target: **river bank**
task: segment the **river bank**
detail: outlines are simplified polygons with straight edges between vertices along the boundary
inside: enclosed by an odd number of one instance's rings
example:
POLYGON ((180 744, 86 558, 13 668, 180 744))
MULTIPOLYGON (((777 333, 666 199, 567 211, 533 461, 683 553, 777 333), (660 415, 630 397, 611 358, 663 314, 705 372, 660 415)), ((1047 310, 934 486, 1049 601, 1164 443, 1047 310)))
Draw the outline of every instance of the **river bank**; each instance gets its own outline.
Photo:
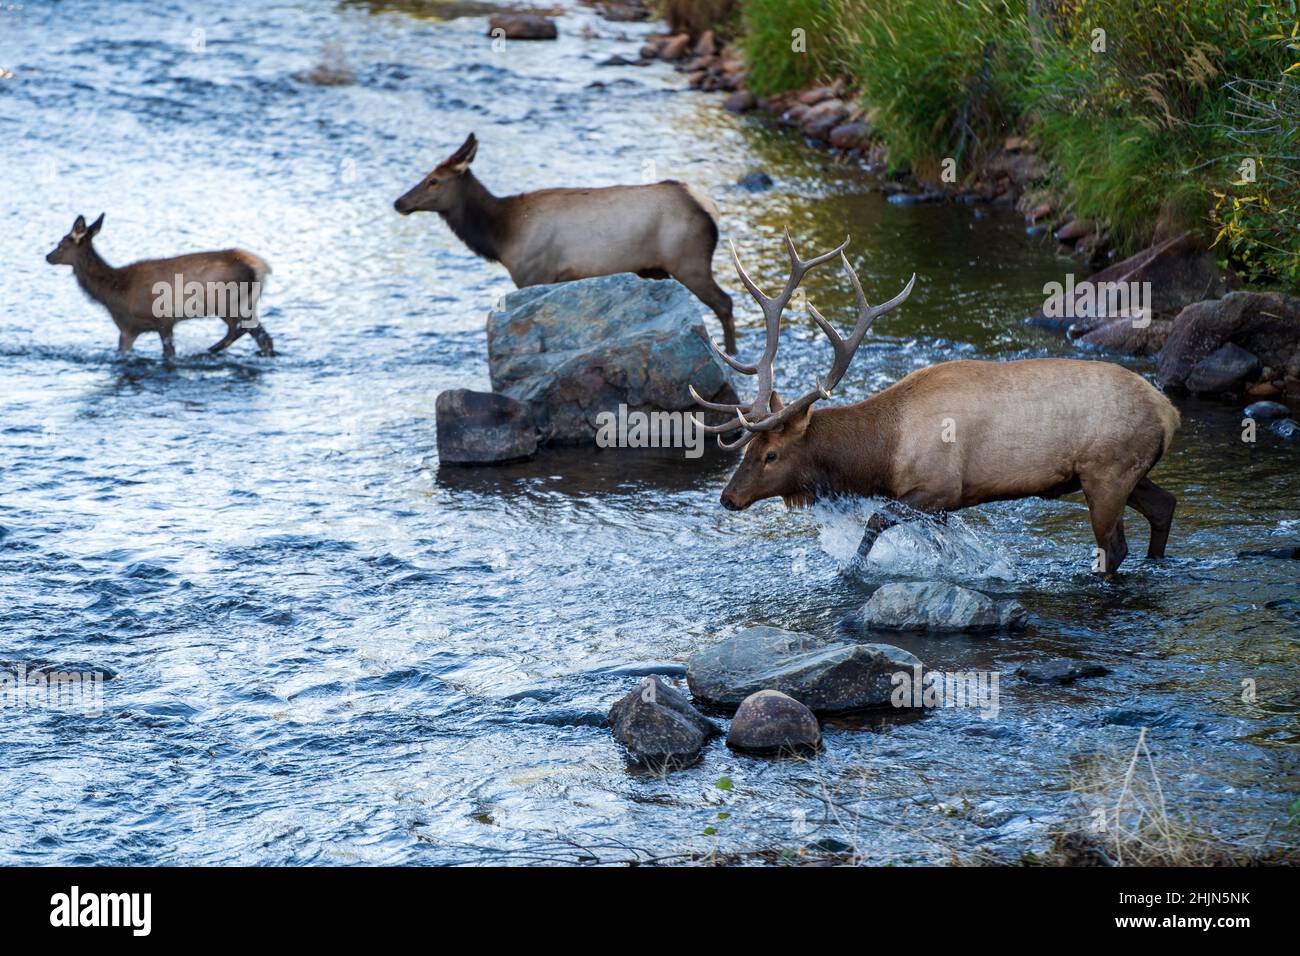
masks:
POLYGON ((673 35, 649 51, 684 63, 695 85, 739 91, 729 101, 733 108, 765 108, 822 142, 838 124, 843 149, 876 147, 892 171, 911 171, 924 186, 947 195, 995 197, 1042 191, 1025 199, 1026 214, 1051 204, 1078 224, 1066 238, 1091 265, 1193 230, 1250 284, 1300 292, 1300 170, 1295 163, 1294 138, 1300 104, 1294 17, 1278 6, 1177 2, 1158 12, 1104 0, 1076 4, 944 3, 935 0, 809 3, 802 0, 722 0, 706 4, 660 3, 673 35), (1036 159, 1008 161, 1007 153, 1036 152, 1036 159), (829 85, 838 104, 815 91, 829 85), (1170 19, 1180 23, 1177 36, 1164 29, 1170 19))

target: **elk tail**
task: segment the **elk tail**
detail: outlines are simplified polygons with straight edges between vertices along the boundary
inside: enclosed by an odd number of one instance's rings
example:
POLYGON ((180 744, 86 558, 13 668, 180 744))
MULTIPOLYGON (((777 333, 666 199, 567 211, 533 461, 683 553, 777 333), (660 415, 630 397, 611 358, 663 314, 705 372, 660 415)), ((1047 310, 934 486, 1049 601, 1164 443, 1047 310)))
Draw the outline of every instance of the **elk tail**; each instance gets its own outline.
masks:
POLYGON ((710 220, 713 227, 714 240, 715 246, 719 233, 719 211, 716 205, 708 196, 686 183, 681 183, 682 187, 689 197, 705 214, 710 220))
POLYGON ((265 277, 273 272, 270 265, 262 258, 252 253, 242 249, 235 249, 231 252, 237 259, 253 270, 255 281, 262 283, 265 277))

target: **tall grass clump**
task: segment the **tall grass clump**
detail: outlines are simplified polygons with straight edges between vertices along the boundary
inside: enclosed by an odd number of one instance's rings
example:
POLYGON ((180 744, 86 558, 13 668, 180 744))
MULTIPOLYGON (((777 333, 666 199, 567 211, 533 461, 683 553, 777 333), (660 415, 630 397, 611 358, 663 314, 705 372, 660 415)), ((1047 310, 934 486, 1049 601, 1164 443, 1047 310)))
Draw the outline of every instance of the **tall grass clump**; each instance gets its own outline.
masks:
POLYGON ((844 0, 745 0, 742 4, 743 45, 747 66, 747 86, 758 95, 766 95, 804 87, 840 71, 843 62, 835 22, 844 0))
POLYGON ((1215 192, 1223 192, 1236 178, 1243 151, 1229 136, 1236 110, 1230 84, 1238 78, 1279 77, 1285 66, 1282 46, 1268 34, 1279 32, 1278 8, 1295 2, 1252 3, 1241 0, 1163 0, 1149 5, 1125 0, 1061 0, 1039 25, 1031 107, 1037 133, 1079 215, 1107 222, 1113 242, 1122 250, 1132 250, 1163 234, 1194 228, 1208 232, 1215 192))
POLYGON ((876 110, 876 127, 888 143, 891 163, 931 175, 945 158, 954 159, 958 174, 968 174, 1008 134, 1016 131, 1027 96, 1031 61, 1027 12, 1024 0, 843 0, 837 22, 848 70, 859 82, 863 100, 876 110))

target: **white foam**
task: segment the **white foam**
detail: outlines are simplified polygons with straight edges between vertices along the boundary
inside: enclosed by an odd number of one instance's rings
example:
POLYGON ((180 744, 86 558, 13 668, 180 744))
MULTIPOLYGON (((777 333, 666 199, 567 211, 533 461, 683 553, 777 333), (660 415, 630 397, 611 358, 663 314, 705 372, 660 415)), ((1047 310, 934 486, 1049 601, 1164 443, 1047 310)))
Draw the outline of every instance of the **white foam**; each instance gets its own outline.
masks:
POLYGON ((850 572, 962 580, 977 579, 1015 580, 1018 575, 1012 557, 999 545, 985 540, 958 515, 949 515, 944 524, 919 514, 914 520, 901 522, 880 534, 865 562, 858 560, 857 550, 869 518, 887 503, 881 499, 837 499, 818 502, 811 512, 819 527, 819 545, 839 566, 841 572, 850 572))

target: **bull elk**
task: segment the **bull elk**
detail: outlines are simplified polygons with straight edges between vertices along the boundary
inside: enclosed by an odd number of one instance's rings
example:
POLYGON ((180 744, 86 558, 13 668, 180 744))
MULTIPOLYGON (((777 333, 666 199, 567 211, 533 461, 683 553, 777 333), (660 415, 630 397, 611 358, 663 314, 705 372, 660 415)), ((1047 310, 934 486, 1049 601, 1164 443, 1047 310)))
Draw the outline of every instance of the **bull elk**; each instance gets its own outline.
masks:
POLYGON ((77 282, 88 296, 106 308, 119 330, 118 352, 131 352, 136 337, 147 331, 160 335, 165 359, 174 356, 173 330, 176 323, 185 319, 214 316, 224 319, 227 334, 208 349, 212 354, 222 351, 248 331, 259 345, 259 355, 274 355, 272 339, 257 319, 256 308, 265 276, 271 269, 260 257, 241 249, 196 253, 165 259, 143 260, 117 269, 107 264, 94 249, 93 240, 102 227, 104 214, 87 227, 84 217, 78 215, 71 230, 46 257, 48 263, 72 265, 77 282))
MULTIPOLYGON (((1122 516, 1127 504, 1150 522, 1149 558, 1163 558, 1177 499, 1146 476, 1168 449, 1181 420, 1173 405, 1143 378, 1113 363, 1062 359, 1033 359, 1004 362, 960 360, 916 370, 888 388, 856 404, 817 408, 814 403, 830 397, 875 318, 901 304, 913 289, 915 275, 895 298, 871 307, 841 246, 816 258, 802 260, 785 234, 792 270, 783 290, 773 298, 764 294, 745 272, 733 247, 732 253, 739 280, 760 305, 766 322, 766 346, 757 363, 749 366, 711 347, 734 370, 757 377, 757 395, 748 406, 706 402, 691 388, 692 397, 703 407, 733 416, 726 423, 704 428, 725 448, 747 450, 720 498, 726 508, 739 511, 762 499, 781 496, 788 507, 808 506, 823 495, 880 496, 919 512, 939 515, 987 502, 1035 497, 1050 499, 1083 490, 1098 548, 1094 571, 1113 577, 1127 553, 1122 516), (838 255, 856 293, 858 312, 853 331, 846 339, 810 304, 809 313, 833 345, 833 360, 827 377, 786 405, 774 389, 773 365, 778 346, 782 313, 808 270, 838 255), (722 436, 738 431, 743 434, 727 443, 722 436)), ((859 553, 866 555, 879 533, 902 518, 886 510, 871 517, 859 553)))
POLYGON ((471 252, 505 266, 517 288, 629 272, 651 279, 675 278, 715 313, 722 326, 726 351, 736 353, 732 300, 713 280, 712 258, 718 239, 717 211, 713 203, 684 183, 668 180, 648 185, 628 185, 599 188, 552 188, 497 198, 469 170, 478 146, 472 132, 465 143, 393 204, 402 216, 421 211, 437 212, 471 252))

